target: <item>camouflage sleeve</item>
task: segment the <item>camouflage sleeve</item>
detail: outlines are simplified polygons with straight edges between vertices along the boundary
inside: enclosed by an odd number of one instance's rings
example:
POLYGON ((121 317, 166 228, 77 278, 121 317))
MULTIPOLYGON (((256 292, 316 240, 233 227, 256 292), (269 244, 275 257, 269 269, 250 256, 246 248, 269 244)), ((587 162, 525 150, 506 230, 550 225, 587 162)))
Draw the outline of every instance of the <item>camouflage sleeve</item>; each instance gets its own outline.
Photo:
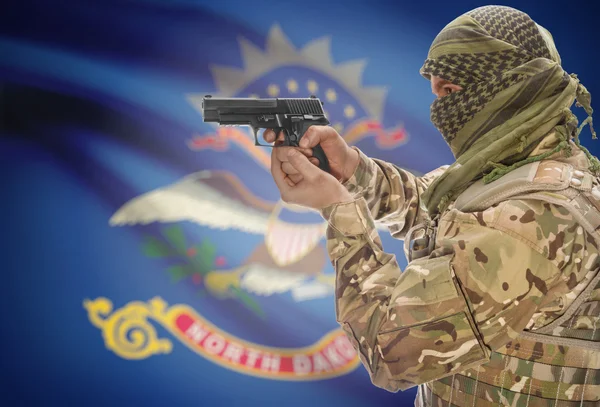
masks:
POLYGON ((359 163, 352 177, 345 182, 344 186, 356 197, 362 197, 366 201, 372 216, 378 223, 388 227, 393 237, 399 239, 403 238, 411 227, 424 221, 428 214, 420 201, 420 194, 449 166, 443 166, 421 177, 417 176, 390 163, 381 160, 369 158, 357 148, 353 147, 359 154, 359 163))
MULTIPOLYGON (((556 250, 556 230, 569 229, 575 234, 573 225, 558 224, 553 217, 544 217, 546 230, 534 227, 529 235, 506 222, 518 223, 519 219, 529 222, 533 215, 530 209, 507 209, 501 205, 479 214, 464 214, 441 222, 437 240, 439 248, 431 256, 412 261, 402 273, 394 256, 384 252, 365 200, 360 198, 353 202, 335 205, 322 212, 329 223, 327 233, 329 254, 336 270, 336 318, 356 349, 374 384, 389 391, 402 390, 450 375, 487 362, 491 351, 504 345, 524 329, 552 288, 562 280, 556 250)), ((566 238, 562 232, 559 241, 566 238)))

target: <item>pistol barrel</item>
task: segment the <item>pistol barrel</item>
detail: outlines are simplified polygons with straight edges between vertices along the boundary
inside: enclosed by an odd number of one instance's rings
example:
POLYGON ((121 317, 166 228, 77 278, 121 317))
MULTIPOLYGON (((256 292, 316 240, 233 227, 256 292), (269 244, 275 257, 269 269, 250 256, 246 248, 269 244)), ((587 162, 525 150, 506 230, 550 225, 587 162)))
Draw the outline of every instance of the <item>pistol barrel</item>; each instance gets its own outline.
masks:
POLYGON ((256 99, 252 98, 217 98, 207 95, 202 100, 202 113, 204 122, 221 122, 228 115, 253 115, 276 114, 324 115, 322 104, 318 98, 302 98, 297 99, 275 98, 256 99))
POLYGON ((205 122, 220 122, 223 115, 234 114, 238 115, 249 114, 274 113, 278 107, 277 99, 228 98, 215 98, 207 96, 202 99, 202 106, 203 118, 205 122))

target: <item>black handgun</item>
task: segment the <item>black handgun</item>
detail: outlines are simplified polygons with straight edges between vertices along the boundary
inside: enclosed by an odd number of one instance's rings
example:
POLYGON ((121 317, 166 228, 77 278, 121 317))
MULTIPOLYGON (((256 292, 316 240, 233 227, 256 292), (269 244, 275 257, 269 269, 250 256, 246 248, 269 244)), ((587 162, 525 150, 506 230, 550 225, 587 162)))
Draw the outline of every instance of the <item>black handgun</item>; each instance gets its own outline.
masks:
MULTIPOLYGON (((315 96, 308 98, 214 98, 210 95, 206 95, 202 100, 202 114, 204 122, 216 122, 222 125, 248 125, 252 128, 255 139, 255 145, 268 147, 289 146, 298 146, 302 137, 311 125, 330 125, 322 107, 323 103, 315 96), (273 145, 261 144, 258 139, 258 133, 259 129, 273 129, 276 135, 283 131, 285 138, 284 143, 273 145)), ((318 159, 320 169, 329 172, 330 166, 320 144, 312 148, 313 156, 318 159)))

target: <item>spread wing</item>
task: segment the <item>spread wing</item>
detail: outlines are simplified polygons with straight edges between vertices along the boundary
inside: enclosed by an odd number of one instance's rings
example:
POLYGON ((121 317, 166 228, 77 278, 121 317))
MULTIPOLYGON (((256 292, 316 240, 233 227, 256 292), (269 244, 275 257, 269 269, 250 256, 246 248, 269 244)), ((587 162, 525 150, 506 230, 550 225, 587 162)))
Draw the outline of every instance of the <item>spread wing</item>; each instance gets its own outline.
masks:
POLYGON ((331 282, 326 279, 321 279, 319 274, 315 279, 311 275, 300 273, 293 271, 270 267, 255 263, 250 263, 245 268, 245 272, 242 277, 240 283, 241 288, 255 295, 262 296, 269 296, 275 294, 282 294, 289 291, 293 300, 298 302, 327 297, 332 295, 334 286, 331 282))
MULTIPOLYGON (((167 223, 183 221, 190 221, 200 225, 217 229, 234 229, 255 234, 265 234, 267 230, 267 224, 276 204, 259 198, 252 194, 235 175, 224 171, 202 171, 190 175, 175 183, 149 192, 132 199, 123 205, 110 219, 109 223, 113 226, 120 226, 140 224, 147 224, 155 222, 167 223)), ((304 208, 293 206, 294 210, 300 212, 311 211, 304 208)), ((377 224, 378 229, 382 231, 388 231, 387 227, 377 224)))
POLYGON ((203 171, 189 175, 175 183, 149 192, 133 199, 124 204, 111 218, 109 222, 112 226, 117 226, 163 222, 191 221, 201 225, 218 229, 235 229, 254 234, 264 234, 267 229, 267 222, 275 204, 258 198, 246 189, 237 177, 228 172, 220 171, 203 171))

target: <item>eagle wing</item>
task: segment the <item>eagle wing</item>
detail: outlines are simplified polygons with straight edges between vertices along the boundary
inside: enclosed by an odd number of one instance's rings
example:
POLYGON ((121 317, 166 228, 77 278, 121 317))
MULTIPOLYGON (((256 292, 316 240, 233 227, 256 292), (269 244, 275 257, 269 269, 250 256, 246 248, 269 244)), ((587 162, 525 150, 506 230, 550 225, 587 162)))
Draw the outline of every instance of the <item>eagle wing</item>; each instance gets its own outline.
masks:
POLYGON ((118 226, 159 222, 165 223, 183 221, 191 221, 203 226, 219 229, 235 229, 254 234, 264 234, 267 230, 267 222, 275 204, 261 199, 250 193, 234 175, 228 172, 220 171, 202 171, 190 175, 175 183, 146 193, 127 202, 111 217, 109 223, 113 226, 118 226))
MULTIPOLYGON (((147 224, 155 222, 168 223, 183 221, 190 221, 200 225, 217 229, 234 229, 253 234, 266 234, 268 222, 276 203, 260 199, 249 191, 235 175, 225 171, 201 171, 190 175, 175 183, 146 193, 132 199, 119 208, 109 221, 111 226, 120 226, 140 224, 147 224)), ((312 212, 312 210, 285 204, 296 212, 312 212)), ((376 223, 377 227, 380 231, 389 231, 387 227, 376 223)))

